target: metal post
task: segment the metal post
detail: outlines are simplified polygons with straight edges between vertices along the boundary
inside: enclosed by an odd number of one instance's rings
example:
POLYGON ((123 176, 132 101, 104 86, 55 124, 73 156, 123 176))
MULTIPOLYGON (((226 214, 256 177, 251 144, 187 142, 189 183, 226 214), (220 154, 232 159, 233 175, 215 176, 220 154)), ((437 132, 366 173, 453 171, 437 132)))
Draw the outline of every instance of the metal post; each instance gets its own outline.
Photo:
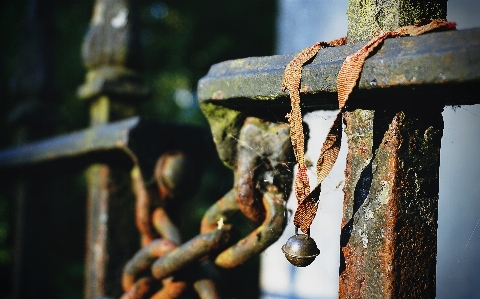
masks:
MULTIPOLYGON (((90 27, 82 48, 83 59, 88 71, 85 84, 78 89, 79 97, 90 101, 91 126, 101 125, 110 121, 121 119, 135 114, 135 101, 146 97, 149 92, 142 82, 137 72, 141 68, 139 38, 136 28, 134 11, 129 0, 96 0, 94 6, 90 27)), ((85 298, 95 298, 109 296, 119 297, 122 293, 119 276, 126 261, 133 255, 138 244, 137 234, 134 227, 133 211, 134 199, 131 190, 128 170, 103 164, 91 165, 87 171, 88 192, 87 213, 87 244, 85 280, 85 298)))
MULTIPOLYGON (((344 115, 348 140, 348 149, 341 240, 341 257, 339 291, 339 298, 434 298, 436 287, 436 267, 438 204, 438 180, 440 143, 443 129, 443 120, 441 114, 444 105, 429 95, 421 97, 422 105, 411 99, 389 99, 388 103, 372 98, 355 101, 344 115)), ((377 30, 387 31, 405 25, 409 25, 421 18, 446 18, 446 1, 351 1, 348 8, 349 22, 348 40, 354 41, 368 39, 377 30)))
POLYGON ((359 109, 345 113, 346 130, 349 150, 347 157, 344 210, 342 225, 341 244, 342 252, 341 257, 339 298, 435 298, 436 256, 436 237, 438 213, 438 177, 440 142, 443 126, 440 108, 419 109, 420 113, 411 109, 393 110, 383 110, 377 106, 375 111, 359 109))
POLYGON ((422 19, 446 19, 447 9, 447 0, 426 0, 424 1, 412 0, 349 0, 347 11, 348 19, 348 38, 349 42, 356 42, 368 39, 380 31, 387 31, 394 30, 402 26, 411 25, 422 19))

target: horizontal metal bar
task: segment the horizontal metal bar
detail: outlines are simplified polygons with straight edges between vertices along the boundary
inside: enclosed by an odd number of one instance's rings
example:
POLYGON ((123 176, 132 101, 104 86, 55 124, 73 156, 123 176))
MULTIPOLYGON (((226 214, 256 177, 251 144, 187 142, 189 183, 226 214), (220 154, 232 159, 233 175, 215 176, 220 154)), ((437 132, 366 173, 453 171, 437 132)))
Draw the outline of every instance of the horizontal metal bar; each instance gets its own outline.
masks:
POLYGON ((46 166, 50 169, 54 167, 66 168, 83 167, 93 163, 105 163, 114 165, 118 167, 130 167, 135 163, 139 164, 143 177, 148 180, 152 177, 155 164, 160 155, 168 151, 181 151, 197 166, 205 165, 215 152, 212 138, 207 129, 194 126, 161 122, 134 117, 126 120, 99 126, 17 147, 0 151, 0 170, 19 171, 25 168, 31 169, 42 168, 46 166))
POLYGON ((100 151, 106 151, 114 149, 124 149, 127 145, 129 131, 139 123, 139 118, 136 117, 115 123, 99 126, 57 137, 5 150, 0 153, 0 168, 19 167, 23 165, 48 162, 57 159, 76 157, 88 153, 100 151))
MULTIPOLYGON (((464 86, 480 82, 480 29, 431 33, 415 37, 406 37, 386 40, 382 48, 366 61, 358 85, 360 91, 366 91, 369 97, 378 91, 386 92, 388 88, 396 88, 401 91, 417 91, 424 86, 430 91, 442 88, 433 94, 447 97, 444 104, 465 104, 480 103, 480 97, 464 86), (447 86, 450 93, 446 95, 447 86)), ((284 106, 288 94, 280 91, 284 68, 293 57, 293 54, 265 57, 254 57, 223 62, 212 66, 207 75, 198 82, 198 96, 200 101, 208 101, 229 106, 234 105, 237 111, 249 106, 253 103, 244 99, 253 99, 256 105, 284 106)), ((362 47, 363 43, 332 48, 322 49, 312 62, 303 68, 301 93, 316 99, 312 102, 306 104, 319 108, 336 108, 337 75, 345 58, 362 47)))

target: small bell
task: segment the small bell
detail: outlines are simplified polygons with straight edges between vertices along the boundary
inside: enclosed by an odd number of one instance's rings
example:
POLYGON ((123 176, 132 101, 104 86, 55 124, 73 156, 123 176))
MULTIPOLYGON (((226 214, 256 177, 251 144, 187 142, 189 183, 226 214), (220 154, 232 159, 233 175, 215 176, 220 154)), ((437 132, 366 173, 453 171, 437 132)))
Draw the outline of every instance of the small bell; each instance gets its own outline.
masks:
POLYGON ((305 267, 311 264, 320 253, 320 251, 317 246, 314 240, 310 238, 309 233, 305 234, 298 234, 298 229, 299 228, 295 227, 295 235, 289 238, 286 243, 282 246, 282 250, 284 253, 287 260, 293 265, 297 267, 305 267))

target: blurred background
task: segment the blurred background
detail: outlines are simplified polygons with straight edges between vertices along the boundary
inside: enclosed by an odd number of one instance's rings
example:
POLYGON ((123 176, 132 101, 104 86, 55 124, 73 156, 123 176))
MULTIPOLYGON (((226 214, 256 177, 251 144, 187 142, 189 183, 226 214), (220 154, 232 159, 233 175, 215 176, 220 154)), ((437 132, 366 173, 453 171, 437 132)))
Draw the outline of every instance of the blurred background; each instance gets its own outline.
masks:
MULTIPOLYGON (((347 0, 252 0, 232 1, 210 0, 140 0, 136 2, 139 19, 143 61, 142 72, 147 85, 152 89, 151 97, 139 105, 139 115, 160 120, 185 123, 209 127, 196 102, 196 82, 206 74, 212 64, 231 59, 297 52, 319 40, 330 40, 345 35, 347 26, 346 10, 347 0)), ((77 90, 84 82, 86 71, 81 58, 81 45, 87 32, 92 12, 93 1, 23 0, 5 0, 0 3, 0 27, 2 43, 0 50, 0 149, 12 146, 26 140, 35 140, 86 128, 89 124, 88 103, 78 99, 77 90), (43 21, 37 25, 46 33, 41 44, 32 43, 31 38, 39 28, 32 28, 27 20, 29 15, 38 9, 43 21), (28 64, 28 55, 42 55, 44 59, 40 66, 28 64), (40 93, 44 103, 29 100, 34 92, 40 93), (41 71, 31 73, 27 81, 24 74, 34 69, 41 71), (27 123, 31 129, 27 132, 23 129, 27 123), (37 82, 41 87, 27 87, 37 82)), ((445 129, 442 144, 438 270, 438 298, 478 298, 474 286, 480 283, 479 276, 474 274, 480 263, 475 253, 480 247, 480 234, 475 230, 480 219, 479 190, 480 167, 475 156, 480 142, 478 136, 480 108, 476 105, 444 109, 445 129), (467 177, 472 180, 457 179, 467 177)), ((82 173, 69 173, 56 182, 59 191, 46 202, 40 202, 29 215, 40 218, 51 234, 45 241, 56 263, 45 265, 38 261, 39 267, 44 267, 52 288, 40 298, 83 298, 85 237, 85 180, 82 173)), ((14 251, 15 203, 7 199, 12 197, 14 181, 3 173, 0 182, 0 298, 10 298, 12 294, 12 278, 14 251)), ((207 170, 200 194, 204 199, 193 199, 194 203, 183 226, 187 237, 195 233, 187 228, 198 223, 205 209, 231 187, 232 172, 215 160, 207 170)), ((269 283, 267 298, 336 298, 335 270, 338 250, 334 246, 330 251, 337 256, 331 259, 324 284, 316 285, 316 294, 275 291, 269 283)), ((480 27, 480 1, 449 0, 448 20, 456 21, 460 29, 480 27)), ((267 284, 265 278, 260 279, 258 258, 246 264, 239 272, 246 285, 267 284)), ((254 288, 241 294, 230 293, 226 296, 241 298, 258 298, 263 291, 254 288)), ((226 273, 226 287, 236 283, 237 277, 230 277, 226 273)), ((284 278, 280 277, 272 285, 280 285, 284 278)), ((333 227, 329 234, 338 234, 333 227)), ((330 241, 333 245, 338 247, 338 241, 330 241)), ((317 268, 323 268, 323 264, 317 264, 317 268)))
MULTIPOLYGON (((0 26, 2 42, 0 49, 0 148, 83 129, 89 126, 89 102, 78 98, 77 90, 85 81, 86 69, 83 64, 81 52, 82 44, 89 28, 94 1, 8 0, 0 3, 0 26)), ((143 117, 170 122, 187 123, 209 128, 199 108, 196 98, 197 81, 206 74, 212 64, 235 58, 273 54, 275 46, 275 23, 277 4, 275 0, 224 1, 220 0, 197 1, 193 0, 142 0, 134 1, 138 19, 141 47, 140 72, 151 91, 151 97, 138 104, 138 114, 143 117)), ((82 170, 55 178, 56 192, 41 198, 27 207, 24 217, 37 219, 26 223, 24 248, 41 252, 42 260, 29 260, 28 255, 23 262, 37 264, 43 279, 29 282, 37 298, 83 298, 86 214, 86 184, 82 170), (42 236, 32 235, 27 223, 39 223, 42 236), (46 244, 34 249, 31 244, 46 244)), ((0 184, 0 298, 11 298, 13 282, 12 278, 16 241, 14 237, 16 203, 12 200, 16 195, 16 181, 3 172, 0 184)), ((216 159, 206 171, 202 186, 180 225, 186 241, 198 232, 199 222, 206 209, 232 187, 232 173, 216 159)), ((243 276, 245 284, 257 286, 258 282, 258 257, 234 274, 243 276)), ((258 296, 258 288, 245 288, 238 285, 227 295, 232 296, 237 292, 245 298, 258 296)), ((228 272, 222 275, 225 280, 224 286, 233 285, 228 272)))

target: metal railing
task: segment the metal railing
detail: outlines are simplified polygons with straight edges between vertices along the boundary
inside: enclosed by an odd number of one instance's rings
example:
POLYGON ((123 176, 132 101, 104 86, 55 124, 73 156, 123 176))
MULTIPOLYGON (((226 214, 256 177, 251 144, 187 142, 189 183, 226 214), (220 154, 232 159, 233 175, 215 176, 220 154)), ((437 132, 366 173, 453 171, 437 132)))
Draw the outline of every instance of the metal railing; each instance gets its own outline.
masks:
MULTIPOLYGON (((130 297, 174 298, 193 291, 201 298, 221 298, 210 272, 213 264, 226 268, 236 267, 268 247, 282 234, 286 219, 285 201, 292 189, 294 159, 286 116, 290 109, 288 93, 281 91, 284 69, 294 56, 290 55, 241 59, 214 65, 198 85, 198 96, 203 111, 208 120, 219 157, 234 172, 234 183, 231 189, 206 212, 199 227, 199 235, 188 241, 182 241, 170 218, 170 206, 196 189, 204 167, 214 148, 209 133, 195 127, 132 118, 107 124, 109 120, 123 119, 131 110, 114 111, 109 105, 114 98, 129 99, 146 96, 148 92, 123 54, 132 52, 114 49, 129 49, 131 40, 101 38, 131 33, 128 1, 97 1, 91 29, 84 47, 84 57, 89 70, 86 83, 79 91, 80 96, 91 101, 91 128, 70 134, 0 152, 0 168, 20 173, 54 167, 60 170, 88 166, 89 219, 88 223, 85 298, 130 297), (230 220, 237 213, 258 223, 258 227, 243 237, 238 236, 230 220)), ((480 99, 475 87, 480 80, 480 29, 431 33, 423 36, 386 40, 382 48, 366 61, 356 88, 343 115, 349 142, 347 161, 342 231, 339 298, 430 298, 435 296, 435 279, 439 152, 443 126, 441 111, 445 105, 476 104, 480 99)), ((344 59, 364 46, 365 29, 355 18, 351 17, 349 38, 357 43, 323 50, 302 71, 302 111, 335 109, 337 88, 336 79, 344 59)), ((440 3, 436 10, 427 5, 431 15, 411 15, 407 18, 393 18, 407 22, 423 17, 441 18, 447 11, 440 3)), ((400 9, 388 13, 404 16, 418 10, 400 9)), ((349 15, 354 16, 356 1, 350 1, 349 15)), ((380 29, 400 25, 385 21, 380 29)))
MULTIPOLYGON (((445 105, 478 104, 479 98, 475 94, 475 87, 479 79, 479 29, 426 34, 422 36, 388 40, 365 63, 360 77, 343 114, 348 143, 343 220, 340 240, 341 245, 339 298, 435 298, 436 270, 436 238, 438 214, 438 179, 440 144, 443 127, 441 112, 445 105)), ((281 91, 285 66, 294 58, 294 54, 269 57, 249 58, 221 63, 213 66, 207 76, 199 81, 199 99, 212 128, 220 157, 227 163, 232 159, 227 150, 233 147, 241 127, 232 125, 241 114, 280 120, 289 112, 288 94, 281 91), (232 115, 230 123, 217 115, 232 115)), ((336 108, 337 86, 337 75, 347 56, 356 52, 366 44, 361 41, 375 35, 377 30, 392 30, 419 18, 411 8, 398 6, 385 13, 385 8, 379 4, 350 1, 348 14, 350 19, 348 39, 357 43, 340 47, 321 49, 314 59, 303 67, 301 84, 302 112, 336 108), (377 9, 387 16, 399 16, 382 22, 372 12, 377 9), (358 15, 363 13, 367 16, 359 23, 358 15)), ((426 18, 446 18, 446 3, 426 3, 420 11, 427 14, 427 6, 437 5, 426 18)))

